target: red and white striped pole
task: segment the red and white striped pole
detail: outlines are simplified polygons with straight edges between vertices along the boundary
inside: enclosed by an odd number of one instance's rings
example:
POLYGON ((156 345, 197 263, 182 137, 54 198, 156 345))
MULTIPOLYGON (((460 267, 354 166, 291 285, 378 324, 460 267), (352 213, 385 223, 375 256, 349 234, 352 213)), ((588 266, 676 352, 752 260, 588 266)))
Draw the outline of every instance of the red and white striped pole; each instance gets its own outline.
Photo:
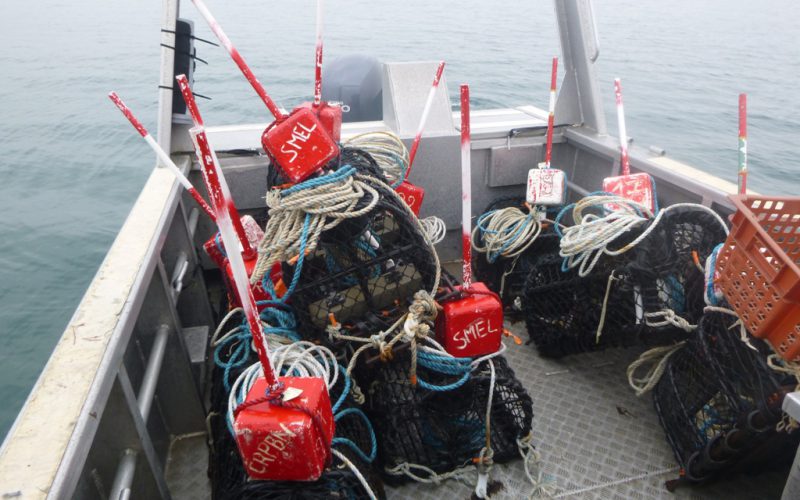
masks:
POLYGON ((739 125, 738 148, 738 186, 739 194, 745 195, 747 190, 747 102, 747 95, 742 92, 739 96, 739 125))
POLYGON ((616 78, 614 81, 616 104, 617 115, 619 132, 621 163, 621 176, 625 176, 630 175, 630 169, 628 151, 628 145, 625 121, 620 78, 616 78))
POLYGON ((207 172, 210 186, 209 193, 216 216, 216 220, 232 271, 235 286, 246 317, 267 383, 270 387, 278 382, 270 363, 262 326, 242 256, 241 252, 235 250, 240 243, 246 248, 250 248, 247 239, 242 240, 242 234, 237 234, 236 223, 241 224, 217 157, 209 142, 185 74, 177 77, 184 98, 196 123, 189 133, 195 145, 197 157, 207 172))
POLYGON ((163 165, 172 173, 208 216, 215 221, 215 214, 191 183, 174 163, 171 158, 160 146, 116 93, 112 91, 108 95, 111 100, 124 115, 145 141, 153 150, 163 165))
MULTIPOLYGON (((220 182, 220 189, 214 191, 212 198, 216 213, 216 220, 224 247, 228 249, 235 249, 239 243, 234 225, 234 216, 231 212, 232 203, 225 194, 228 190, 226 183, 215 154, 209 143, 203 126, 199 125, 190 130, 190 134, 195 145, 198 158, 206 168, 214 170, 220 182)), ((227 255, 232 271, 235 286, 246 317, 263 370, 266 382, 270 387, 278 382, 270 363, 262 326, 241 253, 228 250, 227 255)))
POLYGON ((471 170, 470 115, 469 88, 468 84, 462 84, 460 88, 461 110, 461 166, 462 190, 462 290, 469 290, 472 284, 471 259, 471 170))
MULTIPOLYGON (((202 165, 207 189, 215 212, 218 216, 220 208, 217 203, 221 202, 225 203, 233 221, 233 226, 239 242, 233 246, 225 246, 228 259, 233 254, 237 254, 240 247, 248 259, 255 257, 256 249, 252 248, 243 227, 233 200, 223 176, 221 169, 215 168, 207 158, 199 158, 202 165)), ((183 74, 176 77, 180 89, 194 123, 195 127, 203 127, 203 121, 198 109, 187 78, 183 74)), ((214 152, 214 162, 218 163, 214 152)), ((202 134, 205 138, 204 127, 202 134)))
POLYGON ((551 168, 552 147, 554 123, 554 115, 556 99, 557 74, 558 62, 558 58, 554 57, 552 61, 551 81, 549 101, 549 109, 546 142, 546 146, 545 163, 544 168, 551 168))
POLYGON ((315 76, 314 97, 313 106, 316 108, 320 106, 321 102, 322 71, 323 49, 323 21, 322 23, 323 14, 324 0, 317 0, 316 25, 316 39, 315 62, 315 76))
POLYGON ((205 19, 212 31, 230 55, 245 77, 252 86, 274 117, 279 120, 287 117, 277 106, 268 94, 263 86, 255 76, 252 71, 238 51, 224 32, 219 24, 202 0, 192 0, 203 18, 205 19))
POLYGON ((409 161, 408 166, 403 180, 407 181, 417 152, 423 131, 433 103, 434 98, 442 76, 445 65, 445 61, 441 61, 438 66, 433 82, 432 86, 427 97, 418 128, 412 146, 409 156, 409 161))

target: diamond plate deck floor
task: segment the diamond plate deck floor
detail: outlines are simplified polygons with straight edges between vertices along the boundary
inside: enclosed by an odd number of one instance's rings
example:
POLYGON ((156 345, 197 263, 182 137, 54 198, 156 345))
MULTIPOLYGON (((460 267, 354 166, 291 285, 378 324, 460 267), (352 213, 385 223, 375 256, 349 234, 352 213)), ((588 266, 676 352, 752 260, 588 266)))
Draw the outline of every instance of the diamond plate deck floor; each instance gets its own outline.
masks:
MULTIPOLYGON (((664 489, 664 481, 677 476, 678 468, 658 421, 649 394, 638 399, 628 385, 624 369, 640 353, 634 349, 616 349, 603 352, 577 355, 561 360, 540 359, 533 345, 516 345, 508 341, 506 355, 515 372, 534 400, 534 442, 542 456, 541 464, 556 498, 583 499, 672 499, 689 500, 712 499, 779 499, 789 469, 753 477, 742 476, 700 487, 683 487, 673 494, 664 489)), ((168 481, 175 500, 210 498, 206 472, 208 456, 203 436, 175 440, 167 467, 168 481)), ((414 483, 398 488, 387 488, 388 499, 431 500, 468 500, 474 487, 475 476, 468 476, 466 484, 452 479, 439 485, 414 483)), ((527 498, 530 488, 523 471, 521 459, 510 464, 494 466, 492 478, 503 483, 503 490, 494 495, 493 499, 527 498)), ((521 339, 528 339, 523 324, 508 325, 521 339)))
POLYGON ((168 458, 165 469, 166 480, 173 500, 206 500, 211 498, 210 482, 207 474, 209 453, 206 443, 206 433, 183 436, 174 439, 171 444, 168 458))
MULTIPOLYGON (((663 481, 677 477, 678 468, 654 410, 650 394, 637 398, 628 385, 625 367, 640 354, 636 349, 618 349, 572 356, 560 360, 540 359, 533 345, 517 345, 507 342, 506 356, 517 376, 532 396, 534 403, 534 443, 541 454, 541 464, 556 498, 585 499, 726 499, 761 499, 780 498, 788 470, 751 477, 742 476, 700 487, 682 487, 673 494, 665 489, 663 481)), ((389 490, 389 499, 437 500, 470 498, 475 477, 469 477, 469 486, 451 480, 441 485, 415 484, 389 490)), ((491 498, 527 498, 530 489, 520 460, 504 466, 494 466, 493 478, 503 483, 504 489, 491 498)), ((507 326, 522 339, 528 339, 523 323, 507 326)))

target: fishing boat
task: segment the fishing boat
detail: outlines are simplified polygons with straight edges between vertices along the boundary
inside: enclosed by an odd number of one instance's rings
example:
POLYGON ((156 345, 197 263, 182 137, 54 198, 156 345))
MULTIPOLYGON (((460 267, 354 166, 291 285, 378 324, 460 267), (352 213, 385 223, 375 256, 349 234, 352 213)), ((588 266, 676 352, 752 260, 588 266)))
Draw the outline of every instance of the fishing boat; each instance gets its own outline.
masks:
MULTIPOLYGON (((209 403, 214 363, 211 341, 227 310, 226 278, 202 247, 218 231, 215 223, 160 158, 0 449, 0 492, 3 498, 212 498, 214 459, 209 403)), ((791 468, 776 466, 753 476, 745 469, 700 486, 679 484, 672 492, 664 485, 682 475, 650 397, 639 397, 630 389, 624 368, 642 353, 636 349, 607 349, 564 358, 545 357, 531 345, 518 345, 509 338, 528 339, 524 322, 506 320, 505 358, 533 402, 532 442, 539 459, 535 464, 522 457, 492 467, 493 498, 525 498, 531 496, 564 498, 800 498, 800 453, 791 468)), ((372 132, 391 131, 411 146, 424 108, 427 122, 409 181, 428 192, 419 216, 437 215, 447 229, 435 251, 445 267, 457 273, 462 258, 461 195, 450 180, 459 178, 462 158, 460 116, 452 109, 446 83, 433 88, 431 104, 426 108, 426 92, 438 62, 386 62, 379 65, 382 101, 376 121, 345 121, 341 127, 341 140, 372 132)), ((574 201, 598 191, 604 178, 621 175, 620 142, 608 130, 602 103, 609 92, 598 85, 599 42, 589 0, 555 0, 564 74, 554 105, 552 163, 564 171, 569 200, 574 201)), ((549 111, 527 105, 513 108, 481 110, 471 113, 469 156, 472 220, 496 199, 524 196, 529 170, 545 157, 549 111)), ((181 0, 163 0, 161 67, 156 141, 193 186, 203 186, 203 166, 195 155, 190 115, 174 77, 185 73, 192 82, 193 24, 178 17, 181 0)), ((262 222, 266 213, 265 198, 272 166, 260 142, 268 122, 205 128, 239 212, 262 222)), ((648 174, 658 187, 657 201, 663 208, 678 203, 698 203, 726 219, 738 209, 728 196, 737 193, 737 185, 651 150, 633 147, 629 151, 630 172, 648 174)), ((470 498, 480 471, 471 471, 456 478, 433 474, 411 482, 385 485, 387 498, 470 498)), ((800 392, 786 391, 781 406, 787 415, 800 421, 800 392)), ((323 94, 341 96, 344 105, 355 107, 342 90, 326 83, 323 94)))

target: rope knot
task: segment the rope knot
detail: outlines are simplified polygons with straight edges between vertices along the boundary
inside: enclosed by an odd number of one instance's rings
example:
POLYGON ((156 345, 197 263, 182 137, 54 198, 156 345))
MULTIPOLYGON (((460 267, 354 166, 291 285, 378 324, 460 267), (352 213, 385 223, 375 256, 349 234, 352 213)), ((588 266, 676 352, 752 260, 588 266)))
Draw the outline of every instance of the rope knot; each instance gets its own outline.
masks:
POLYGON ((285 385, 281 382, 279 382, 274 385, 266 389, 264 396, 248 401, 243 402, 236 407, 234 411, 234 416, 238 416, 240 412, 250 407, 264 403, 279 404, 282 397, 285 391, 285 385))

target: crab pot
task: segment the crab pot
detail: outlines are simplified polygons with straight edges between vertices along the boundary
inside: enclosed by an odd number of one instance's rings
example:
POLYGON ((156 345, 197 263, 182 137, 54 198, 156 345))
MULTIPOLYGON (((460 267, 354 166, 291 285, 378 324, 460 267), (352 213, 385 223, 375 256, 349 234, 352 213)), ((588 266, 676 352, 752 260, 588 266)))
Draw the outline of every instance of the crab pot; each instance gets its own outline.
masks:
MULTIPOLYGON (((266 480, 313 481, 319 478, 329 461, 331 443, 334 432, 334 423, 328 391, 322 379, 309 377, 280 377, 279 382, 284 384, 288 395, 292 390, 303 391, 293 399, 279 403, 263 402, 245 407, 236 415, 233 428, 237 443, 247 475, 252 479, 266 480)), ((244 404, 262 399, 268 387, 264 378, 258 378, 248 393, 244 404)))
MULTIPOLYGON (((485 443, 486 409, 490 379, 488 360, 462 380, 462 376, 442 373, 434 364, 426 365, 420 357, 417 369, 418 384, 412 385, 410 378, 410 353, 408 349, 397 349, 391 360, 360 363, 357 372, 357 380, 366 397, 365 410, 374 424, 378 441, 378 453, 386 481, 391 484, 399 484, 410 479, 395 469, 404 464, 416 464, 425 466, 440 474, 451 471, 477 458, 485 443)), ((491 359, 496 371, 495 389, 491 413, 491 443, 496 463, 519 457, 516 440, 530 433, 533 415, 531 399, 500 355, 491 359)))
MULTIPOLYGON (((539 255, 526 280, 522 302, 524 318, 529 336, 543 356, 556 358, 571 354, 601 350, 611 347, 634 345, 638 342, 643 324, 637 320, 637 309, 638 295, 624 269, 625 261, 619 258, 602 257, 591 273, 581 278, 576 270, 563 271, 558 244, 547 245, 548 252, 539 255), (601 334, 598 340, 597 331, 605 308, 601 334), (609 289, 609 276, 614 275, 609 289)), ((555 234, 542 239, 556 238, 555 234)))
POLYGON ((425 192, 423 188, 412 184, 404 180, 396 189, 398 195, 402 198, 416 216, 418 216, 424 199, 425 192))
MULTIPOLYGON (((517 258, 510 258, 499 257, 493 262, 489 262, 485 253, 473 252, 473 270, 475 278, 485 284, 491 290, 496 292, 500 297, 506 309, 505 316, 519 314, 524 293, 524 287, 527 277, 538 262, 542 255, 547 255, 558 249, 560 239, 553 233, 552 224, 543 228, 536 241, 517 258)), ((521 197, 498 198, 486 207, 483 214, 493 210, 511 207, 523 207, 525 199, 521 197)), ((483 240, 479 240, 479 244, 483 244, 483 240)))
MULTIPOLYGON (((612 177, 603 179, 603 191, 620 196, 644 206, 655 212, 656 203, 655 186, 653 178, 649 174, 643 173, 638 173, 612 177)), ((607 209, 612 210, 617 208, 615 204, 608 204, 607 209)))
POLYGON ((754 338, 749 339, 755 351, 740 340, 738 327, 730 328, 737 319, 724 313, 710 312, 703 317, 698 330, 685 346, 668 359, 666 368, 653 393, 656 412, 677 460, 683 471, 683 479, 693 482, 699 482, 738 471, 755 472, 790 461, 797 447, 800 433, 778 434, 774 427, 781 418, 781 405, 784 395, 794 389, 796 380, 769 369, 765 359, 771 351, 765 342, 754 338))
MULTIPOLYGON (((212 498, 217 499, 280 499, 293 498, 316 499, 341 498, 366 498, 368 494, 357 476, 335 455, 331 464, 315 482, 249 480, 245 473, 236 444, 225 423, 224 415, 220 415, 218 410, 213 409, 209 419, 212 439, 210 469, 209 473, 212 485, 212 498)), ((350 414, 337 419, 333 447, 343 454, 355 465, 359 472, 367 481, 372 492, 380 499, 386 498, 382 481, 370 462, 361 456, 370 454, 372 430, 368 422, 354 415, 350 414), (361 451, 357 453, 353 447, 361 451)), ((342 377, 330 391, 331 400, 339 400, 345 385, 342 377)), ((339 413, 356 406, 351 397, 346 396, 340 408, 339 413)), ((216 377, 212 383, 219 383, 216 377)))
MULTIPOLYGON (((316 249, 304 259, 303 267, 292 301, 300 335, 306 339, 326 339, 325 329, 332 317, 342 325, 346 334, 368 336, 385 327, 406 311, 414 293, 422 289, 431 289, 435 275, 433 257, 424 236, 404 209, 388 198, 389 186, 379 182, 374 185, 383 196, 375 208, 361 220, 349 220, 322 234, 316 249)), ((284 281, 290 282, 296 268, 284 263, 284 281)))
POLYGON ((262 145, 266 153, 281 169, 290 181, 295 183, 303 181, 327 164, 331 160, 339 154, 339 148, 315 113, 307 108, 300 107, 293 110, 289 116, 281 120, 277 120, 267 127, 262 136, 262 145))
POLYGON ((526 200, 530 205, 549 206, 557 206, 565 204, 566 199, 566 174, 561 170, 550 168, 534 168, 529 170, 527 181, 526 200))
POLYGON ((437 317, 435 326, 438 340, 448 353, 459 358, 484 356, 498 351, 500 347, 503 327, 503 306, 497 295, 489 290, 483 283, 475 282, 467 291, 460 287, 456 287, 459 297, 442 303, 443 311, 437 317))
POLYGON ((640 296, 641 314, 647 327, 648 333, 668 334, 670 329, 678 337, 685 333, 670 325, 652 326, 658 319, 659 312, 672 311, 694 326, 703 317, 705 285, 705 278, 698 265, 702 266, 715 247, 725 239, 725 232, 719 221, 711 214, 695 210, 683 210, 677 209, 666 213, 658 225, 632 252, 632 260, 628 266, 628 270, 640 296), (644 316, 654 315, 651 320, 644 316))

